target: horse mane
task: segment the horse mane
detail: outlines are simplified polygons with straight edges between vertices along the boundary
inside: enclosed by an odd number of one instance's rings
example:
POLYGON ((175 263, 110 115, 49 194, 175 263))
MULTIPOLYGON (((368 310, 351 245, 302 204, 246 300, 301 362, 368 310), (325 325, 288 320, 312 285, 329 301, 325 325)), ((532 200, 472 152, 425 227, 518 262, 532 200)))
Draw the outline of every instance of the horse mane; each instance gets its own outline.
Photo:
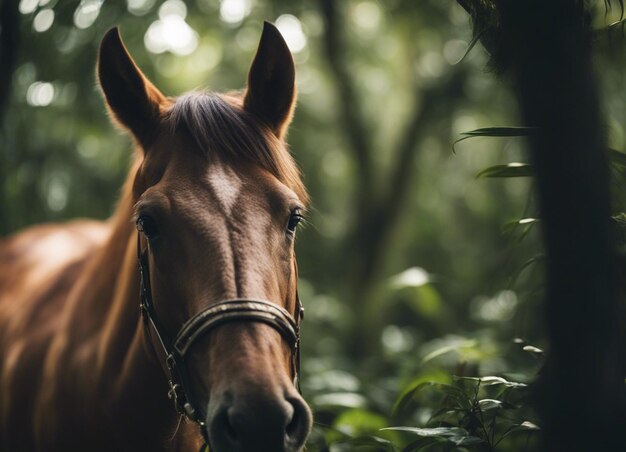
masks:
POLYGON ((250 113, 243 109, 241 97, 231 95, 223 95, 211 92, 191 92, 177 98, 167 114, 174 131, 184 127, 197 146, 207 157, 213 154, 230 161, 235 161, 242 158, 259 165, 296 193, 303 203, 308 203, 308 195, 302 181, 300 172, 285 143, 273 134, 270 129, 250 113))

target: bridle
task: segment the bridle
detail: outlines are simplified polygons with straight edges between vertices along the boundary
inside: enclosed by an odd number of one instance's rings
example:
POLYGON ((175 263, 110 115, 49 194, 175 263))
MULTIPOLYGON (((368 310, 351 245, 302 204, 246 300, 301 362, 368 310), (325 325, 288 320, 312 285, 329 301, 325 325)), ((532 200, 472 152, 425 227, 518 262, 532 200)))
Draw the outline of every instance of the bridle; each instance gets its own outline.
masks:
POLYGON ((149 248, 142 252, 141 245, 142 224, 138 222, 137 247, 140 275, 140 307, 146 330, 150 336, 152 328, 156 335, 157 341, 165 356, 165 368, 169 386, 168 397, 173 400, 177 413, 198 424, 206 445, 210 444, 205 423, 206 411, 193 397, 191 382, 186 357, 193 345, 203 336, 224 323, 242 321, 265 323, 278 331, 288 343, 292 352, 291 365, 295 388, 300 391, 299 383, 300 365, 300 324, 305 312, 296 290, 295 315, 291 315, 287 310, 269 301, 243 298, 222 300, 199 312, 184 323, 174 338, 169 335, 159 317, 154 305, 152 297, 148 259, 149 248))

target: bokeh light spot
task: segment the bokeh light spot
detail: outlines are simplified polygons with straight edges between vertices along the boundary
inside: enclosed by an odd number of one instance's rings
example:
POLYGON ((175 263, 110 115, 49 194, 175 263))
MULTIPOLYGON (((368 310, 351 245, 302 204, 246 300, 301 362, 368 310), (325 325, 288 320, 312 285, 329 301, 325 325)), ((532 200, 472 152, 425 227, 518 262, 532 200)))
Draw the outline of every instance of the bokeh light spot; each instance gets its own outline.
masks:
POLYGON ((85 29, 91 26, 95 21, 99 15, 103 0, 82 0, 74 14, 74 23, 77 28, 81 29, 85 29))
POLYGON ((359 3, 355 8, 353 15, 356 24, 361 27, 368 30, 374 30, 378 28, 381 20, 381 11, 379 6, 376 3, 369 1, 359 3))
POLYGON ((57 212, 63 210, 67 206, 69 187, 69 182, 68 177, 64 174, 59 172, 55 172, 50 175, 46 188, 46 199, 49 209, 57 212))
POLYGON ((31 84, 28 89, 26 95, 27 103, 32 106, 37 106, 41 107, 49 105, 54 99, 55 95, 55 88, 51 83, 38 81, 31 84))
POLYGON ((25 14, 29 14, 35 11, 38 5, 38 0, 21 0, 18 8, 20 13, 25 14))
POLYGON ((250 0, 221 0, 220 5, 220 19, 224 22, 230 24, 239 24, 250 14, 252 5, 250 0))
POLYGON ((307 43, 307 40, 302 28, 300 21, 293 15, 286 14, 280 16, 276 21, 276 26, 283 36, 289 48, 292 52, 297 53, 303 50, 307 43))
MULTIPOLYGON (((144 37, 144 43, 146 47, 150 52, 158 54, 168 51, 180 55, 189 55, 198 47, 198 35, 185 21, 179 14, 182 13, 186 14, 186 10, 178 9, 174 7, 169 7, 163 10, 164 3, 161 8, 159 13, 161 18, 150 25, 144 37)), ((176 1, 170 0, 165 3, 179 3, 176 1)))
POLYGON ((54 11, 51 9, 44 9, 39 11, 35 17, 33 21, 33 27, 35 31, 40 32, 44 32, 48 30, 52 25, 54 21, 55 15, 54 11))
POLYGON ((145 14, 149 12, 155 4, 155 0, 127 0, 127 7, 128 11, 134 15, 140 16, 145 14))
POLYGON ((443 49, 443 53, 444 57, 449 64, 455 64, 462 58, 466 51, 468 47, 468 43, 462 40, 453 39, 446 42, 443 49))
POLYGON ((187 16, 187 8, 184 2, 180 0, 168 0, 163 3, 159 9, 159 18, 163 20, 170 16, 177 16, 183 19, 187 16))
POLYGON ((392 278, 391 281, 392 286, 396 288, 413 287, 420 287, 430 282, 430 277, 427 271, 420 267, 413 267, 406 270, 392 278))
POLYGON ((207 42, 200 47, 196 53, 193 61, 194 65, 198 71, 209 71, 213 69, 218 65, 222 58, 222 49, 219 42, 213 42, 209 43, 207 42))

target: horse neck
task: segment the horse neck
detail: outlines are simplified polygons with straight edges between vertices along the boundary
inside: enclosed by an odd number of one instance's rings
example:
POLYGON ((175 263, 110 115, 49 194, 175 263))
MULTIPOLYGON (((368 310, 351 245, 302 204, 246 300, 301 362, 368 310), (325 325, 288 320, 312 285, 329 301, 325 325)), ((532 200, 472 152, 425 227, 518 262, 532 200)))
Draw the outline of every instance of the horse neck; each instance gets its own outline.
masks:
POLYGON ((144 401, 151 400, 168 403, 166 396, 167 389, 163 371, 147 343, 139 310, 139 276, 136 251, 136 230, 131 220, 135 201, 132 188, 139 163, 138 161, 133 167, 126 182, 116 211, 109 221, 111 228, 110 238, 94 255, 79 282, 79 289, 75 294, 69 328, 73 329, 72 335, 80 342, 89 344, 88 362, 95 367, 87 368, 84 363, 78 373, 85 372, 85 378, 91 381, 93 396, 100 400, 108 396, 113 406, 127 411, 133 403, 143 407, 142 415, 150 417, 171 411, 160 406, 147 411, 144 401), (97 375, 97 383, 93 384, 93 374, 97 375))
MULTIPOLYGON (((109 307, 104 325, 99 335, 97 358, 98 374, 103 382, 108 382, 113 410, 120 413, 120 419, 141 419, 139 423, 119 425, 123 437, 122 429, 129 428, 126 435, 134 438, 127 443, 143 450, 160 450, 164 447, 170 451, 198 450, 203 441, 194 423, 180 423, 167 394, 168 389, 163 369, 156 356, 144 327, 139 308, 139 268, 137 258, 137 232, 131 221, 136 200, 133 195, 132 187, 139 164, 135 164, 125 185, 118 208, 112 218, 112 233, 108 244, 104 247, 100 260, 103 264, 109 262, 109 267, 116 275, 116 282, 109 291, 109 307)), ((98 399, 102 399, 102 394, 97 394, 98 399)), ((107 293, 103 286, 103 294, 107 293)))
POLYGON ((33 417, 35 433, 42 445, 63 444, 97 439, 101 444, 100 450, 177 450, 197 443, 198 433, 183 426, 174 440, 163 443, 176 426, 176 413, 167 397, 167 380, 147 338, 139 310, 139 276, 136 252, 137 233, 131 221, 135 201, 132 188, 139 163, 134 166, 125 185, 116 211, 109 221, 110 237, 103 245, 93 249, 81 275, 68 294, 66 305, 60 315, 59 327, 48 349, 46 362, 51 363, 45 385, 39 391, 33 417), (59 435, 65 422, 73 428, 80 423, 76 437, 59 435), (64 417, 57 416, 59 411, 65 413, 64 417))

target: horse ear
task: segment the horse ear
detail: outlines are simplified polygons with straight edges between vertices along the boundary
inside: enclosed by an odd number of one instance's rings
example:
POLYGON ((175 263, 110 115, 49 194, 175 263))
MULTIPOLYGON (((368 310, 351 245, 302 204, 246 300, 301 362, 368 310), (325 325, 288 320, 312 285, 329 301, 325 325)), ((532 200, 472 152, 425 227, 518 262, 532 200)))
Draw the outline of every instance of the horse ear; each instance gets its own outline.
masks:
POLYGON ((252 113, 269 126, 277 137, 282 138, 291 120, 295 104, 296 91, 295 84, 295 69, 293 59, 288 47, 282 36, 276 27, 268 22, 264 22, 264 27, 259 46, 248 75, 248 84, 244 100, 244 108, 252 113))
POLYGON ((161 106, 166 103, 166 98, 141 72, 127 51, 121 39, 118 28, 114 27, 107 32, 101 42, 97 67, 98 78, 109 109, 116 120, 132 132, 141 144, 145 147, 150 144, 149 135, 159 123, 161 106))

